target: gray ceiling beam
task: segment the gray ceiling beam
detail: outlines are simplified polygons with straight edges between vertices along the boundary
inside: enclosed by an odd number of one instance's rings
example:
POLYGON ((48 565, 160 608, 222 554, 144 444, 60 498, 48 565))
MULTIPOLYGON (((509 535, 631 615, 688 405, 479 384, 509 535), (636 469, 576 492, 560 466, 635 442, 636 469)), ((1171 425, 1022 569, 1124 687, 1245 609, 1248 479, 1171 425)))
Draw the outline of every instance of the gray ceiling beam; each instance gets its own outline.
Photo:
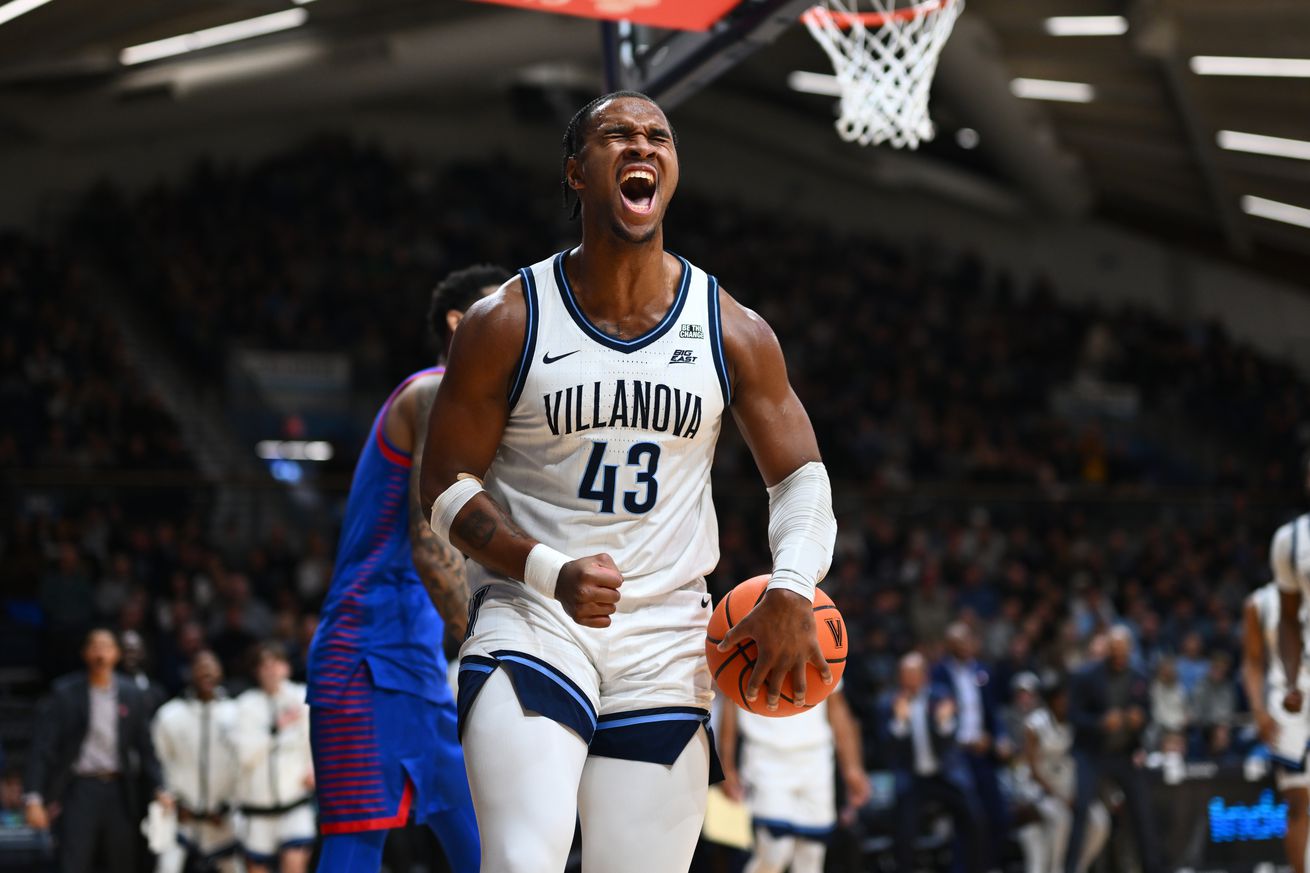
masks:
POLYGON ((1127 10, 1133 42, 1140 55, 1155 62, 1164 82, 1171 104, 1182 128, 1190 152, 1202 178, 1209 199, 1213 205, 1220 228, 1232 252, 1244 257, 1252 253, 1251 238, 1246 224, 1237 211, 1235 197, 1230 193, 1219 162, 1217 146, 1211 128, 1203 122, 1195 95, 1191 76, 1177 48, 1177 25, 1169 14, 1162 10, 1158 0, 1134 0, 1127 10))

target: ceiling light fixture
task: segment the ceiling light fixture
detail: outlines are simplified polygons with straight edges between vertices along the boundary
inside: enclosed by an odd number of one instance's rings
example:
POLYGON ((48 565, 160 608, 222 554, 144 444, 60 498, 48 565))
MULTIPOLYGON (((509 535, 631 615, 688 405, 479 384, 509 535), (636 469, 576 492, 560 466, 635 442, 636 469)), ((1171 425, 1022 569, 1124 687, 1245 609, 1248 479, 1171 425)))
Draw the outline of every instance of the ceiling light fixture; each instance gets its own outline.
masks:
POLYGON ((1091 102, 1095 96, 1095 90, 1092 85, 1085 83, 1025 78, 1016 78, 1011 81, 1011 91, 1015 96, 1025 99, 1045 100, 1063 102, 1086 103, 1091 102))
POLYGON ((1058 16, 1045 18, 1044 29, 1050 36, 1065 37, 1092 36, 1116 36, 1125 34, 1129 28, 1128 20, 1124 16, 1110 15, 1099 16, 1058 16))
POLYGON ((1271 220, 1306 228, 1310 228, 1310 209, 1305 208, 1259 197, 1247 195, 1241 198, 1241 208, 1246 214, 1271 220))
POLYGON ((1217 133, 1217 143, 1222 149, 1262 155, 1310 160, 1310 141, 1291 139, 1233 131, 1223 130, 1217 133))
POLYGON ((1290 77, 1301 77, 1310 78, 1310 59, 1213 56, 1196 56, 1191 58, 1189 64, 1192 71, 1197 75, 1230 76, 1290 77))
POLYGON ((3 24, 50 2, 50 0, 12 0, 0 7, 0 24, 3 24))
POLYGON ((302 8, 294 8, 279 12, 235 22, 126 48, 120 52, 119 61, 125 65, 138 64, 290 29, 304 24, 309 14, 302 8))
POLYGON ((788 86, 795 91, 823 96, 840 97, 842 93, 839 81, 835 75, 805 71, 793 71, 788 76, 788 86))

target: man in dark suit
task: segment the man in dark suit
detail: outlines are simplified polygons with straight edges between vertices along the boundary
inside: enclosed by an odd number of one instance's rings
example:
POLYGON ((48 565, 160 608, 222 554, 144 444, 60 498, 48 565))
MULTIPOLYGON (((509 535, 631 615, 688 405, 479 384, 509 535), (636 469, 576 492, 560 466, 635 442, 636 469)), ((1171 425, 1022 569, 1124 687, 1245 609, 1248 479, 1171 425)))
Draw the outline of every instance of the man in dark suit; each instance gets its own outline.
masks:
POLYGON ((161 788, 161 773, 149 732, 150 716, 148 704, 131 681, 113 672, 121 653, 113 632, 98 628, 87 634, 82 652, 87 671, 61 678, 38 708, 36 728, 26 776, 25 795, 26 818, 31 827, 43 830, 51 826, 47 804, 58 804, 59 870, 63 873, 132 873, 136 870, 137 834, 144 807, 140 793, 143 786, 167 807, 173 802, 161 788), (97 848, 104 855, 102 865, 95 866, 97 848))
POLYGON ((986 818, 988 830, 981 838, 984 861, 988 869, 1000 869, 1001 852, 1009 827, 1008 808, 1000 789, 997 768, 1011 757, 1013 750, 1000 710, 996 686, 989 671, 977 658, 978 644, 973 630, 963 622, 955 622, 946 631, 947 657, 934 666, 931 677, 933 686, 951 688, 956 702, 958 726, 955 738, 961 752, 962 761, 969 768, 974 805, 986 818))
POLYGON ((926 660, 916 652, 900 659, 898 688, 879 701, 877 722, 885 764, 894 771, 897 822, 896 851, 898 869, 904 873, 914 870, 914 845, 920 830, 920 815, 925 803, 940 804, 952 818, 956 839, 952 870, 980 871, 979 840, 976 812, 968 797, 968 773, 959 756, 954 737, 958 726, 957 707, 949 686, 929 686, 926 660))
POLYGON ((1159 835, 1154 823, 1154 811, 1140 764, 1142 753, 1141 737, 1147 725, 1149 706, 1149 685, 1146 677, 1131 667, 1132 635, 1126 627, 1118 626, 1110 631, 1108 655, 1072 675, 1069 696, 1070 720, 1074 729, 1073 754, 1076 770, 1076 788, 1072 822, 1065 863, 1066 873, 1076 873, 1082 853, 1089 808, 1098 795, 1103 778, 1117 784, 1123 793, 1140 856, 1143 873, 1163 873, 1159 835))

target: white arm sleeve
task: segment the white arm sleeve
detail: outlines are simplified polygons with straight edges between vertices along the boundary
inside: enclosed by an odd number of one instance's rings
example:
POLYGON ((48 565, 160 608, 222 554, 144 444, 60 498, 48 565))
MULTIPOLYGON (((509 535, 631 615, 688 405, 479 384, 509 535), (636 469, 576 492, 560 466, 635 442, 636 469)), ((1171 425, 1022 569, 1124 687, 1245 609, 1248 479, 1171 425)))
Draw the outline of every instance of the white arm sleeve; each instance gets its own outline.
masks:
POLYGON ((1273 538, 1270 551, 1270 561, 1272 573, 1280 591, 1290 593, 1300 591, 1300 585, 1293 568, 1293 533, 1297 521, 1295 520, 1280 527, 1273 538))
POLYGON ((795 592, 812 601, 817 584, 824 578, 832 562, 837 526, 833 512, 830 480, 823 464, 817 461, 805 464, 779 483, 768 489, 770 514, 769 537, 774 569, 767 589, 781 588, 795 592))

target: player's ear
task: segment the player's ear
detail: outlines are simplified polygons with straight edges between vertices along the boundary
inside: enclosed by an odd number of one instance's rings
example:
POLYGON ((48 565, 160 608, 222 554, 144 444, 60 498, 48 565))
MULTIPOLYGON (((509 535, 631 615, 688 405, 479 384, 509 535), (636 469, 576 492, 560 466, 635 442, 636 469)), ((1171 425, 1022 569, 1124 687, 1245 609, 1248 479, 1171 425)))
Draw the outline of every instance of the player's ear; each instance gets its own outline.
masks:
POLYGON ((576 191, 581 190, 585 185, 582 179, 582 161, 576 156, 572 156, 567 159, 565 174, 566 180, 570 189, 576 191))
POLYGON ((450 333, 453 334, 463 317, 463 313, 458 310, 451 309, 446 312, 445 317, 450 333))

